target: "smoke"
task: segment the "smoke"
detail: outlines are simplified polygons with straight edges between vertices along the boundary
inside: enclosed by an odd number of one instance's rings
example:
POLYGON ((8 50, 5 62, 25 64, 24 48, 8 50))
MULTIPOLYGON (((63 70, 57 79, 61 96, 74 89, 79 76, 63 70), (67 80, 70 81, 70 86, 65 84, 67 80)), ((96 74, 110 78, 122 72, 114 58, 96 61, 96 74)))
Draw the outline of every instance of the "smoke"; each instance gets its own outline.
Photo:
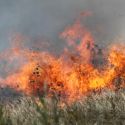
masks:
POLYGON ((93 12, 93 16, 92 16, 85 20, 85 25, 91 30, 94 35, 96 39, 96 41, 100 41, 106 44, 109 44, 109 42, 114 40, 114 38, 115 38, 122 34, 124 38, 125 26, 124 27, 125 15, 124 13, 125 9, 124 7, 125 5, 125 0, 70 0, 23 0, 19 1, 15 0, 8 1, 10 0, 0 0, 0 50, 2 50, 10 46, 11 42, 11 36, 15 33, 20 33, 23 35, 31 37, 35 40, 37 37, 41 37, 48 38, 51 44, 52 42, 57 49, 61 47, 63 43, 59 43, 58 35, 64 30, 65 26, 72 24, 73 22, 82 11, 88 11, 88 10, 93 12))
MULTIPOLYGON (((95 39, 94 39, 97 44, 104 45, 106 46, 113 41, 115 41, 121 34, 124 39, 124 33, 125 29, 124 24, 125 18, 124 11, 124 7, 125 3, 124 0, 82 0, 51 0, 23 0, 19 1, 15 0, 0 0, 0 18, 1 16, 0 25, 0 51, 5 50, 3 49, 8 49, 8 50, 0 54, 0 76, 3 76, 0 79, 1 83, 5 83, 4 77, 7 78, 7 83, 11 85, 11 81, 17 85, 22 78, 22 85, 24 80, 24 85, 27 85, 28 77, 24 79, 20 76, 29 76, 33 69, 36 65, 35 59, 42 58, 41 60, 48 60, 44 57, 45 52, 42 56, 37 56, 37 54, 33 51, 34 49, 38 51, 41 50, 41 46, 44 47, 49 47, 49 51, 53 50, 57 54, 65 44, 61 38, 59 38, 60 34, 64 31, 66 26, 72 26, 76 20, 80 17, 80 13, 84 15, 86 11, 92 13, 92 15, 85 18, 81 18, 81 22, 84 23, 84 27, 88 27, 85 31, 81 29, 82 33, 79 36, 79 28, 77 32, 78 38, 87 41, 86 45, 87 53, 83 46, 85 45, 84 42, 77 47, 77 52, 81 52, 81 57, 86 60, 88 59, 87 63, 89 62, 90 58, 87 58, 91 56, 90 50, 93 50, 93 55, 98 55, 94 51, 94 47, 99 47, 89 43, 94 40, 92 39, 91 34, 92 33, 95 39), (26 64, 32 60, 34 62, 30 64, 32 69, 28 69, 25 67, 31 67, 27 65, 22 68, 18 68, 26 64), (16 44, 14 49, 9 49, 7 48, 11 48, 11 44, 16 44), (87 37, 83 38, 86 30, 88 32, 87 37), (22 74, 18 74, 19 70, 23 71, 22 74), (13 77, 8 77, 11 73, 13 77), (26 71, 22 69, 26 69, 26 71), (19 78, 18 80, 17 75, 19 78), (89 46, 92 45, 92 47, 89 46)), ((101 50, 96 51, 101 54, 93 60, 97 65, 97 60, 103 60, 102 56, 103 54, 101 50)), ((104 81, 98 76, 93 83, 95 83, 98 79, 104 81)), ((50 63, 51 60, 47 61, 50 63)))

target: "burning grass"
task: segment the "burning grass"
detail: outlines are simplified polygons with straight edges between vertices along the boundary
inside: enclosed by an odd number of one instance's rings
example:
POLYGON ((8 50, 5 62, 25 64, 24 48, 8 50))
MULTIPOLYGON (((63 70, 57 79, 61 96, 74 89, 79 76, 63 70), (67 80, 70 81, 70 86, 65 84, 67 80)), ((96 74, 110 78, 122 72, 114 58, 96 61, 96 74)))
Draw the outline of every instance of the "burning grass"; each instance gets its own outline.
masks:
POLYGON ((0 54, 1 60, 6 62, 5 69, 6 73, 4 77, 0 77, 0 86, 8 86, 15 89, 19 91, 23 91, 25 93, 29 95, 43 95, 45 87, 48 96, 52 96, 54 92, 57 94, 68 102, 71 103, 78 100, 82 97, 87 95, 90 91, 102 89, 106 87, 110 88, 111 90, 119 88, 124 88, 125 84, 124 76, 125 76, 124 68, 125 64, 125 45, 119 45, 119 49, 116 44, 110 47, 107 52, 94 43, 94 38, 92 34, 85 26, 81 24, 80 20, 77 20, 74 24, 68 27, 61 33, 60 37, 64 39, 67 44, 64 49, 62 53, 58 56, 54 55, 47 51, 43 51, 42 49, 38 51, 34 51, 26 47, 21 44, 23 38, 20 36, 17 37, 14 42, 14 46, 8 50, 0 54), (17 64, 17 66, 14 65, 17 64))
POLYGON ((74 24, 66 28, 60 37, 66 40, 67 45, 61 54, 57 56, 48 51, 38 50, 34 51, 20 44, 23 38, 18 36, 13 47, 6 51, 0 54, 1 64, 4 67, 0 79, 0 88, 1 86, 0 95, 2 91, 5 93, 1 95, 1 104, 2 110, 0 110, 1 115, 1 125, 7 124, 20 125, 64 125, 93 125, 108 124, 119 125, 125 124, 124 120, 125 94, 124 90, 125 86, 125 44, 115 44, 110 47, 106 49, 102 49, 94 43, 94 38, 92 34, 86 27, 81 24, 80 20, 77 20, 74 24), (10 91, 11 94, 7 94, 10 91), (7 87, 9 90, 6 90, 7 87))

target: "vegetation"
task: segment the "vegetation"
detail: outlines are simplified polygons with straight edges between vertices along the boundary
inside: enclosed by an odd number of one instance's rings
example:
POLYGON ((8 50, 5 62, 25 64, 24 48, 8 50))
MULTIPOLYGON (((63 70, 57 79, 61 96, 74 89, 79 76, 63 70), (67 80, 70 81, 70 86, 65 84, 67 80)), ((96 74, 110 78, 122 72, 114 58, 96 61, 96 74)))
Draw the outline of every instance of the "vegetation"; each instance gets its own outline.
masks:
POLYGON ((55 96, 51 99, 46 99, 46 97, 41 97, 37 98, 37 99, 33 97, 19 96, 18 98, 10 100, 2 105, 0 107, 0 125, 124 125, 125 123, 125 94, 124 90, 120 90, 116 92, 107 89, 105 90, 100 91, 102 92, 95 93, 93 92, 82 100, 73 103, 69 105, 67 104, 62 107, 58 98, 55 96))

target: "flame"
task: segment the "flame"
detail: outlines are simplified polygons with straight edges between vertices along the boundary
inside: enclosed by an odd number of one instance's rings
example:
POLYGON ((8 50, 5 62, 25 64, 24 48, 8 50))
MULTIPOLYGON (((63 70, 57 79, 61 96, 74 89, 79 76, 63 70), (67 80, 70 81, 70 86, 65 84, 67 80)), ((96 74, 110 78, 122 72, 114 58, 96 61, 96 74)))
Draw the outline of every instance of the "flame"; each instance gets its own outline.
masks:
MULTIPOLYGON (((48 95, 52 95, 52 93, 55 93, 71 102, 82 97, 87 94, 91 91, 101 89, 108 87, 112 89, 115 87, 124 87, 125 81, 125 45, 123 44, 119 45, 115 44, 108 49, 108 55, 101 54, 106 57, 105 66, 99 67, 94 65, 92 61, 99 52, 99 48, 95 45, 93 36, 92 36, 91 32, 87 29, 78 20, 72 25, 67 28, 61 33, 60 37, 67 41, 67 46, 64 50, 64 53, 57 57, 48 52, 42 51, 33 51, 27 48, 23 47, 16 43, 17 46, 0 54, 0 60, 6 60, 11 63, 16 60, 16 63, 19 63, 19 66, 15 70, 10 73, 4 78, 0 77, 0 86, 9 86, 14 88, 17 90, 22 91, 28 94, 37 94, 35 93, 43 94, 45 87, 48 95), (120 78, 122 80, 119 82, 118 82, 120 78)), ((16 40, 20 43, 23 38, 17 37, 19 39, 15 39, 14 44, 16 40)))

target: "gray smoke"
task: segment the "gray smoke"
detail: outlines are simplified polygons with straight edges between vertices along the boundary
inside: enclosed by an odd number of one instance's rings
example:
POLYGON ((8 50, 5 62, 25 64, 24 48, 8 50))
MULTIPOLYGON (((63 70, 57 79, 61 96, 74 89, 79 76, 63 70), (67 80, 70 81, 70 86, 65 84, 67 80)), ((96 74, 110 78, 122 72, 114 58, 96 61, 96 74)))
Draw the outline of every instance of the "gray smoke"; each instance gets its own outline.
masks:
POLYGON ((85 25, 90 29, 91 29, 97 41, 100 41, 104 43, 110 43, 106 41, 111 41, 120 34, 124 35, 125 29, 124 20, 125 22, 125 12, 124 14, 125 8, 125 0, 10 0, 0 0, 0 50, 2 50, 10 46, 11 37, 16 31, 16 33, 20 33, 33 38, 34 40, 38 37, 45 37, 47 38, 58 47, 55 48, 57 48, 62 45, 59 42, 58 36, 60 32, 62 32, 64 28, 68 25, 72 24, 78 15, 83 11, 84 11, 88 10, 93 12, 93 16, 92 16, 87 19, 86 18, 85 25))

